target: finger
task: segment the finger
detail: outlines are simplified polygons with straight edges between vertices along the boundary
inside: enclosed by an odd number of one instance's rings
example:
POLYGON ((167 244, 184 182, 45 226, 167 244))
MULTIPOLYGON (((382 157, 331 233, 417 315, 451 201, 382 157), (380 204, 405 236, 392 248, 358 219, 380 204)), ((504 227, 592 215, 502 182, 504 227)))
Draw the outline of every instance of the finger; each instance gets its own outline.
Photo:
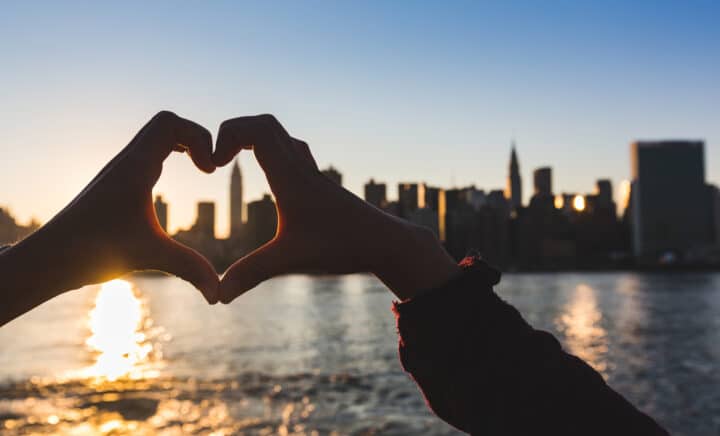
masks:
POLYGON ((292 144, 292 140, 283 127, 272 115, 259 115, 237 118, 223 122, 219 131, 213 160, 216 165, 221 166, 227 164, 241 149, 253 149, 259 163, 265 172, 276 175, 281 174, 293 167, 293 162, 297 160, 297 153, 292 144))
POLYGON ((195 165, 201 170, 211 174, 216 168, 212 158, 212 137, 209 131, 196 123, 180 117, 170 111, 162 111, 157 114, 141 131, 136 137, 137 145, 151 155, 151 162, 163 162, 172 151, 187 151, 195 165))
POLYGON ((282 251, 274 241, 272 241, 256 250, 234 263, 227 271, 220 283, 219 290, 219 299, 221 303, 228 304, 239 296, 258 285, 258 284, 283 272, 283 256, 282 251))
POLYGON ((162 240, 152 252, 152 257, 148 262, 151 268, 172 274, 194 285, 203 295, 210 305, 218 302, 218 292, 219 278, 214 268, 205 257, 196 251, 174 240, 168 238, 162 240))

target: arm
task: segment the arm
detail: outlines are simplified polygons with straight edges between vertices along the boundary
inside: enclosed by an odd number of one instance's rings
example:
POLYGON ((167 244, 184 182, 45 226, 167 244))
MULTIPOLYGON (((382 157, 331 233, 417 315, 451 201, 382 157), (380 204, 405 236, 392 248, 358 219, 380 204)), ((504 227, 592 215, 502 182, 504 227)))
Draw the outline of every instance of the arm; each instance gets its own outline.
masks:
POLYGON ((599 375, 581 360, 564 353, 552 335, 532 329, 514 308, 500 300, 491 290, 499 276, 481 265, 456 265, 430 231, 395 218, 371 206, 327 179, 319 172, 307 144, 290 136, 271 115, 231 119, 221 126, 214 156, 216 165, 225 165, 242 149, 252 149, 266 176, 276 198, 279 220, 277 235, 269 243, 232 265, 220 284, 220 300, 227 303, 264 280, 279 274, 307 271, 323 271, 333 273, 371 272, 378 276, 403 303, 395 304, 401 338, 401 356, 403 364, 416 380, 434 411, 443 419, 464 431, 481 434, 666 434, 662 429, 608 387, 599 375))
POLYGON ((637 409, 607 385, 601 376, 582 360, 564 352, 556 339, 549 333, 533 329, 515 308, 500 299, 491 288, 499 282, 500 274, 477 258, 468 257, 462 262, 463 272, 454 279, 411 300, 394 304, 400 340, 400 353, 402 364, 420 386, 428 403, 436 414, 455 427, 472 434, 507 434, 602 435, 621 434, 644 435, 668 435, 657 423, 637 409))
POLYGON ((198 168, 211 173, 215 168, 211 158, 212 144, 209 132, 198 125, 168 112, 161 112, 145 125, 135 137, 88 185, 70 204, 39 230, 21 242, 0 252, 0 326, 63 292, 114 278, 134 270, 153 269, 169 272, 189 281, 203 292, 209 302, 217 301, 218 278, 213 268, 201 255, 169 238, 158 224, 152 203, 152 189, 160 175, 163 162, 173 150, 187 150, 198 168))

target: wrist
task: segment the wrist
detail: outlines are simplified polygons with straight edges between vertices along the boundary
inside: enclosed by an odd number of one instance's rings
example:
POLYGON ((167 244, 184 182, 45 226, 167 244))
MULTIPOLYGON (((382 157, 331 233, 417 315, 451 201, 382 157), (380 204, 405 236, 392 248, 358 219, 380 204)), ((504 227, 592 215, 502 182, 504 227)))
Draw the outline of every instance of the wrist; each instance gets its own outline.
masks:
POLYGON ((438 239, 430 229, 412 224, 403 220, 393 219, 386 233, 395 236, 391 238, 385 238, 379 246, 381 255, 377 257, 378 261, 372 271, 380 280, 384 282, 399 299, 404 300, 411 298, 425 290, 437 287, 449 281, 460 273, 461 269, 454 260, 445 250, 438 239))

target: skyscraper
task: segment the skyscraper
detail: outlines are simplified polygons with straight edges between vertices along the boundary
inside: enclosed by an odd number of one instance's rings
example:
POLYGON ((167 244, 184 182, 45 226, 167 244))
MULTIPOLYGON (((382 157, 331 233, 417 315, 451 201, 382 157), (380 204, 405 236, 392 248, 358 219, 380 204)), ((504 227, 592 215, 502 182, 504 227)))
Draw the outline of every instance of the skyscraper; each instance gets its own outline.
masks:
POLYGON ((242 176, 237 158, 236 157, 231 175, 230 188, 230 238, 236 238, 240 236, 243 223, 243 189, 242 176))
POLYGON ((197 216, 195 224, 193 227, 193 231, 199 236, 204 238, 213 239, 215 238, 215 206, 214 202, 198 202, 197 207, 197 216))
POLYGON ((337 169, 332 166, 329 166, 329 167, 321 171, 324 175, 337 184, 337 185, 342 186, 342 175, 337 169))
POLYGON ((518 160, 514 141, 512 144, 511 156, 509 168, 509 174, 506 187, 505 196, 509 201, 511 210, 515 210, 522 206, 522 186, 518 160))
POLYGON ((412 212, 419 208, 425 207, 425 185, 421 183, 398 183, 398 210, 399 216, 406 218, 412 212))
POLYGON ((248 203, 248 218, 247 223, 249 234, 249 238, 252 244, 252 248, 256 248, 269 241, 275 236, 277 225, 277 216, 275 204, 270 195, 265 194, 262 199, 248 203))
POLYGON ((612 187, 612 182, 608 179, 599 179, 596 183, 596 190, 595 194, 597 195, 599 204, 603 206, 609 206, 613 202, 612 187))
POLYGON ((369 203, 379 208, 383 208, 386 203, 386 185, 383 183, 376 183, 374 179, 370 179, 370 181, 364 185, 364 192, 365 200, 369 203))
POLYGON ((534 195, 545 196, 552 196, 552 169, 549 167, 542 167, 536 169, 533 173, 534 191, 534 195))
POLYGON ((680 261, 694 249, 708 244, 712 240, 711 207, 708 188, 705 183, 704 143, 700 141, 641 141, 631 145, 632 175, 632 216, 631 220, 633 252, 641 261, 654 263, 661 259, 670 260, 678 256, 680 261))
POLYGON ((167 233, 168 217, 168 207, 167 203, 163 201, 162 195, 157 195, 155 199, 154 206, 157 218, 160 225, 163 230, 167 233))

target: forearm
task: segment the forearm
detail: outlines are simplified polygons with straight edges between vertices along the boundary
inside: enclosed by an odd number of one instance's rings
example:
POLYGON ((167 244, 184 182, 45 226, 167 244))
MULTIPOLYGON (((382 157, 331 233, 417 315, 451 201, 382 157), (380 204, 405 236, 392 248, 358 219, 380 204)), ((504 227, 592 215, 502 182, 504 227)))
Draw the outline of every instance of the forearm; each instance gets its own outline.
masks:
POLYGON ((63 255, 62 247, 53 247, 50 242, 52 238, 45 230, 41 229, 22 241, 0 252, 0 280, 2 284, 0 288, 0 325, 3 325, 26 312, 63 292, 78 286, 74 284, 67 263, 67 256, 63 255))
POLYGON ((499 274, 476 259, 474 263, 466 262, 465 271, 453 281, 409 301, 395 305, 401 339, 400 352, 403 365, 418 383, 431 407, 441 418, 464 431, 474 434, 580 434, 597 435, 612 434, 667 435, 665 431, 609 387, 598 373, 581 360, 564 352, 556 339, 548 333, 533 329, 512 306, 503 301, 493 292, 492 287, 499 279, 499 274))

